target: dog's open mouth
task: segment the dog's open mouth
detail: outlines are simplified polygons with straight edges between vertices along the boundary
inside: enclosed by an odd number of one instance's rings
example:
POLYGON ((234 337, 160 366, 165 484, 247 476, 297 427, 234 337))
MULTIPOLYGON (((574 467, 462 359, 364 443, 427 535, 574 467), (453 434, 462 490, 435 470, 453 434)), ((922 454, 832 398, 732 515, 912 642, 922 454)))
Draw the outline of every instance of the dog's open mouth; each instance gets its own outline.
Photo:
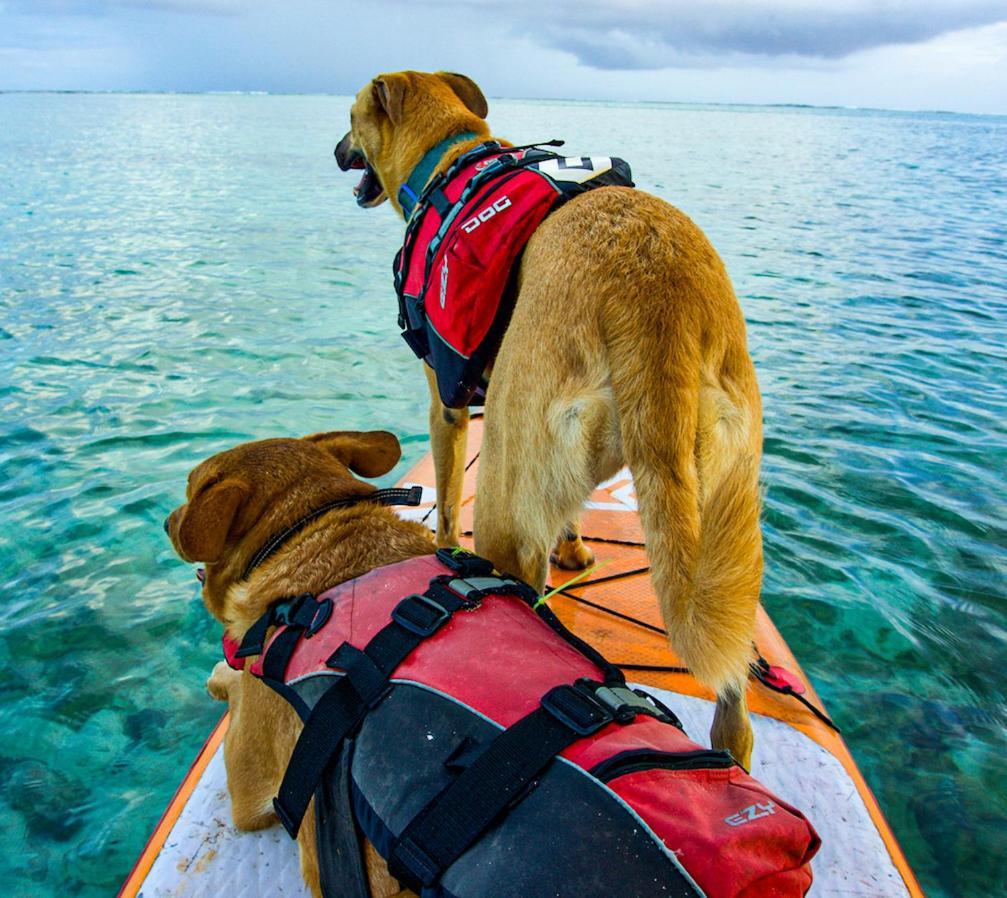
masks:
POLYGON ((353 189, 358 205, 365 206, 369 205, 379 198, 383 192, 383 188, 374 171, 369 164, 362 160, 363 174, 358 183, 353 189))
POLYGON ((353 191, 359 206, 366 207, 376 205, 383 197, 383 188, 374 170, 369 164, 361 150, 349 147, 351 135, 347 134, 335 149, 335 156, 340 168, 345 171, 352 170, 362 170, 363 174, 353 191))

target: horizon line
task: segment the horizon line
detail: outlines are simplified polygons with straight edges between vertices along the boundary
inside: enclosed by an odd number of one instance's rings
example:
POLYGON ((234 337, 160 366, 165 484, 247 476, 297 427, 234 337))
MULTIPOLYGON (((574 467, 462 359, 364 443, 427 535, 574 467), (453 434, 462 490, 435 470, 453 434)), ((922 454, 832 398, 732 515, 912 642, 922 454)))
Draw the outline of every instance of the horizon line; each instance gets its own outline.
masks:
MULTIPOLYGON (((619 99, 557 97, 526 97, 490 95, 489 100, 526 102, 644 104, 671 106, 707 106, 831 110, 858 112, 871 112, 965 116, 992 118, 1007 118, 1007 112, 982 112, 919 108, 912 109, 850 105, 783 102, 619 99)), ((0 87, 0 94, 45 94, 195 96, 265 96, 288 97, 329 97, 352 98, 352 94, 323 91, 278 91, 251 89, 231 90, 198 90, 136 89, 15 88, 11 89, 0 87)))

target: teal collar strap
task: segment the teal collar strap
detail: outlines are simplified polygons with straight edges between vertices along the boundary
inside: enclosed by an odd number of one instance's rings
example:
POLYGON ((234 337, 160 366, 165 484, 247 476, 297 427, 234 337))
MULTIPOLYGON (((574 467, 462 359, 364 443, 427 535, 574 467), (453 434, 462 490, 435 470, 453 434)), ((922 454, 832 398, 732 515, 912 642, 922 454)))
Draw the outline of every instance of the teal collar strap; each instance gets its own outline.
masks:
POLYGON ((432 173, 439 163, 448 149, 455 144, 477 138, 478 135, 473 132, 463 132, 444 139, 427 151, 413 170, 408 179, 400 188, 398 194, 398 199, 407 220, 411 217, 412 213, 421 194, 432 173))

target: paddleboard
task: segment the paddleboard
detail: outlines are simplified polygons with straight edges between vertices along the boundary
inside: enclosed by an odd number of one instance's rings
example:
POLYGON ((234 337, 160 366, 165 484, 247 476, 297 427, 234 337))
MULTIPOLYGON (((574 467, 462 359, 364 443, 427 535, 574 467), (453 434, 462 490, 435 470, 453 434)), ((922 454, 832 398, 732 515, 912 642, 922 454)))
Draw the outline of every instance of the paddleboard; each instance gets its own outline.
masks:
MULTIPOLYGON (((919 898, 923 893, 875 798, 797 660, 763 608, 759 610, 755 640, 762 663, 751 680, 748 698, 756 738, 752 774, 780 797, 803 811, 821 835, 822 847, 812 863, 814 898, 919 898)), ((598 566, 586 576, 553 568, 550 578, 550 605, 566 626, 626 669, 628 679, 652 691, 678 715, 691 739, 706 745, 713 714, 713 695, 686 672, 667 645, 650 579, 632 477, 627 469, 598 487, 587 504, 582 519, 582 537, 595 553, 598 566)), ((234 898, 274 895, 308 898, 309 893, 301 878, 297 848, 280 826, 254 833, 238 832, 231 824, 222 746, 227 724, 226 714, 208 739, 180 785, 119 893, 120 898, 211 898, 225 893, 234 898)), ((423 504, 400 512, 435 529, 437 510, 433 459, 427 454, 399 484, 423 486, 423 504)), ((470 464, 465 475, 461 521, 469 547, 482 421, 474 418, 469 431, 470 464)))

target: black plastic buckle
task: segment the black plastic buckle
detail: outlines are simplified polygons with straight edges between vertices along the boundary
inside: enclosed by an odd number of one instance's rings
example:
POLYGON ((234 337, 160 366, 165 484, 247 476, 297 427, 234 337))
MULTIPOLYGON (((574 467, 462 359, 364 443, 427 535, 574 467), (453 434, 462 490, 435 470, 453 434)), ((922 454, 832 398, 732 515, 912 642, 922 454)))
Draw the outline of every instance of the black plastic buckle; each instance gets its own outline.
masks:
POLYGON ((450 618, 451 613, 432 598, 421 594, 415 594, 402 599, 391 613, 391 619, 409 631, 422 637, 429 637, 450 618))
POLYGON ((322 628, 329 619, 331 615, 333 607, 333 602, 329 599, 325 599, 318 603, 316 610, 311 622, 304 634, 305 639, 310 639, 322 628))
POLYGON ((329 619, 332 609, 332 602, 328 599, 318 602, 312 593, 303 593, 290 599, 285 600, 274 605, 250 627, 235 654, 235 658, 244 658, 263 653, 268 628, 274 626, 296 626, 306 631, 306 639, 314 636, 329 619), (310 601, 315 607, 308 606, 310 601))
POLYGON ((681 723, 673 713, 651 696, 640 690, 634 690, 627 686, 618 684, 596 685, 594 689, 595 698, 611 710, 616 720, 622 723, 629 723, 640 713, 681 728, 681 723))
POLYGON ((436 558, 463 578, 478 577, 486 577, 492 575, 494 571, 492 562, 458 547, 453 548, 441 548, 436 551, 436 558))
POLYGON ((275 606, 272 617, 275 625, 297 626, 305 630, 305 638, 312 638, 330 617, 332 609, 332 602, 328 599, 318 602, 312 593, 302 593, 294 598, 275 606))
POLYGON ((614 720, 613 715, 609 709, 596 699, 590 691, 578 683, 574 685, 565 684, 552 688, 540 701, 541 706, 555 718, 581 736, 589 736, 614 720))

